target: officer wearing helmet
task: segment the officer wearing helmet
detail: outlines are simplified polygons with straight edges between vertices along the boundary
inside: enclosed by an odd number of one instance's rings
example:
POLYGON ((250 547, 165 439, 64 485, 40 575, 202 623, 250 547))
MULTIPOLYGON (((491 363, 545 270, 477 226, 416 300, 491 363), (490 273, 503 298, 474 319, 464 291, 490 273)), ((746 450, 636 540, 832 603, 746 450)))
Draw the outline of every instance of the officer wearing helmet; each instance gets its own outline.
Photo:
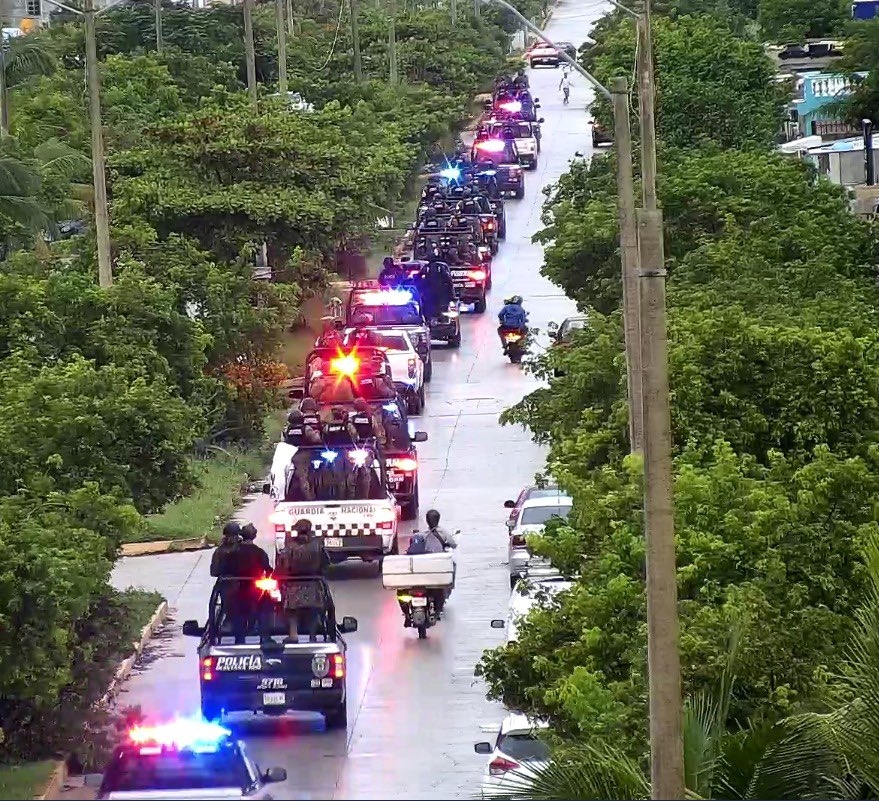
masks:
POLYGON ((504 332, 516 331, 524 337, 527 331, 528 316, 523 307, 523 299, 520 295, 515 295, 505 301, 505 304, 498 316, 499 322, 498 335, 505 353, 507 352, 507 347, 504 341, 504 332))

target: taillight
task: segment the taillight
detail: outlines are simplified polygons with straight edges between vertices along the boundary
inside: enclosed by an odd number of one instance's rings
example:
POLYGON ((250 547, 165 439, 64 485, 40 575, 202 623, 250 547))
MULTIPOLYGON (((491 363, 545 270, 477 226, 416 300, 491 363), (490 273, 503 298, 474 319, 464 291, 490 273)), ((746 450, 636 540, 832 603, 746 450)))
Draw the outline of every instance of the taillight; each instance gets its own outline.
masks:
POLYGON ((474 281, 484 281, 487 275, 485 271, 481 270, 476 270, 468 272, 468 278, 474 281))
POLYGON ((511 537, 511 544, 515 547, 524 547, 526 544, 525 536, 520 534, 516 534, 511 537))
POLYGON ((342 679, 345 675, 344 656, 341 654, 332 654, 332 663, 331 676, 335 679, 342 679))
POLYGON ((509 333, 504 336, 505 342, 517 342, 522 338, 520 334, 514 333, 509 333))
POLYGON ((417 470, 417 460, 410 458, 402 458, 395 461, 394 467, 405 472, 411 472, 417 470))
POLYGON ((503 775, 506 772, 520 768, 519 764, 511 760, 498 756, 489 765, 489 771, 490 775, 495 776, 503 775))
POLYGON ((279 533, 286 533, 286 529, 284 525, 284 524, 279 523, 275 523, 274 526, 274 530, 276 534, 279 533))
POLYGON ((202 659, 201 665, 202 669, 202 679, 205 681, 209 681, 213 679, 213 675, 214 657, 207 657, 202 659))
POLYGON ((490 220, 486 222, 486 228, 489 230, 493 230, 495 225, 494 223, 495 222, 490 220))
POLYGON ((416 374, 416 361, 413 357, 408 360, 408 373, 410 378, 415 378, 416 374))
POLYGON ((381 521, 376 524, 376 528, 385 530, 389 530, 394 528, 394 521, 381 521))

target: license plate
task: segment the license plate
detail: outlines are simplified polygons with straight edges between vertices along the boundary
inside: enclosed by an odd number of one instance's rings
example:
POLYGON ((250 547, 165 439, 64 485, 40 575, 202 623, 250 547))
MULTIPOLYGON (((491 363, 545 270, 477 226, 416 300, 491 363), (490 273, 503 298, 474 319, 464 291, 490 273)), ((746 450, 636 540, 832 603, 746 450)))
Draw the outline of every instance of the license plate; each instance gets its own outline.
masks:
POLYGON ((388 478, 389 482, 394 485, 398 485, 403 483, 405 479, 405 476, 393 475, 389 475, 388 478))
POLYGON ((427 598, 421 597, 414 597, 412 600, 412 607, 427 607, 427 598))
POLYGON ((465 283, 465 287, 470 288, 476 287, 477 286, 476 282, 472 281, 469 281, 465 283))
POLYGON ((286 694, 283 692, 272 692, 268 693, 263 693, 263 706, 280 705, 284 705, 286 702, 286 694))
POLYGON ((343 540, 340 538, 325 538, 324 543, 325 547, 330 548, 339 548, 343 547, 343 540))

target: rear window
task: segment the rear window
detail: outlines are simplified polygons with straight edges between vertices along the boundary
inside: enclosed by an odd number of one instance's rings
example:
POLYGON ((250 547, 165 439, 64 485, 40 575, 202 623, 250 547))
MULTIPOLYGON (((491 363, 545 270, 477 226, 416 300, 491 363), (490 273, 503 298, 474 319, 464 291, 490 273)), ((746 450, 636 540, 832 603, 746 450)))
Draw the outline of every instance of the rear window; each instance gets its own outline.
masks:
POLYGON ((394 336, 382 335, 380 339, 380 346, 392 351, 409 351, 410 349, 409 344, 405 338, 401 336, 394 336))
POLYGON ((499 736, 497 748, 506 755, 517 761, 523 761, 548 760, 550 755, 549 748, 546 743, 530 733, 513 733, 499 736))
POLYGON ((527 492, 525 500, 549 497, 567 498, 568 496, 557 487, 548 487, 546 488, 538 488, 532 489, 527 492))
POLYGON ((211 753, 196 753, 186 750, 155 755, 144 755, 126 750, 113 760, 105 775, 103 792, 135 792, 164 790, 168 791, 192 789, 197 790, 212 788, 244 788, 252 781, 243 758, 236 747, 222 747, 219 751, 211 753))
POLYGON ((571 506, 535 506, 523 509, 520 521, 522 525, 543 525, 553 517, 557 517, 566 518, 570 512, 571 506))

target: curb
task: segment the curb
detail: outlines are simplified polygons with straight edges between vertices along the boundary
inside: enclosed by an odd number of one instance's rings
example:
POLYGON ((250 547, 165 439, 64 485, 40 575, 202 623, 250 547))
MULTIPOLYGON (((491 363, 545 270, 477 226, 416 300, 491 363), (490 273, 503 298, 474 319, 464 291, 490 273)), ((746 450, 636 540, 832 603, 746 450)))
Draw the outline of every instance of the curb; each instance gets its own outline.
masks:
POLYGON ((130 543, 122 545, 120 556, 125 557, 133 557, 173 552, 193 551, 213 547, 206 536, 179 540, 167 540, 130 543))
MULTIPOLYGON (((120 663, 114 677, 111 681, 106 692, 96 704, 96 706, 105 705, 111 701, 119 691, 122 683, 127 679, 142 654, 147 643, 166 619, 169 609, 167 601, 162 601, 158 606, 147 624, 143 627, 139 640, 133 643, 134 653, 120 663)), ((35 801, 48 801, 55 798, 63 789, 66 784, 68 776, 67 763, 66 759, 58 761, 48 782, 40 795, 35 796, 35 801)))

